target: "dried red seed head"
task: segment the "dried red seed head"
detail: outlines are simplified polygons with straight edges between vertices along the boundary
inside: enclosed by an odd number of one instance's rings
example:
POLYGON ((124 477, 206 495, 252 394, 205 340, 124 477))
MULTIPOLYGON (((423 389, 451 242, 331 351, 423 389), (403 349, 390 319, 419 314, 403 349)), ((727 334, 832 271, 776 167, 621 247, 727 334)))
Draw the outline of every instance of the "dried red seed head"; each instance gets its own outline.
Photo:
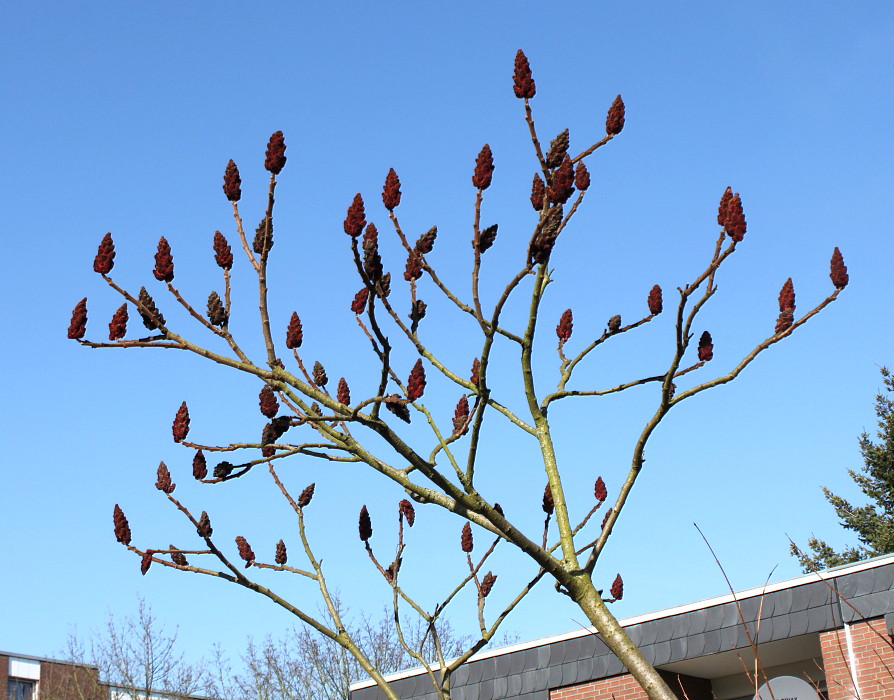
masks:
POLYGON ((358 530, 359 528, 359 536, 362 541, 366 542, 372 537, 372 530, 371 519, 368 511, 366 505, 363 505, 360 512, 358 530))
POLYGON ((535 173, 533 178, 531 195, 530 200, 535 211, 541 211, 544 205, 545 185, 540 175, 535 173))
POLYGON ((224 479, 230 476, 235 468, 233 464, 227 461, 220 461, 214 468, 212 474, 215 479, 224 479))
POLYGON ((313 497, 315 490, 315 483, 312 483, 306 487, 302 491, 297 500, 298 506, 302 507, 306 507, 311 501, 313 497))
POLYGON ((361 234, 366 223, 364 202, 360 193, 357 193, 354 198, 352 204, 348 207, 347 214, 344 224, 344 229, 345 233, 355 238, 361 234))
POLYGON ((87 298, 85 297, 75 306, 73 310, 70 324, 67 333, 68 339, 79 339, 83 338, 86 332, 87 314, 87 298))
POLYGON ((663 310, 663 300, 661 287, 656 284, 650 291, 647 301, 649 310, 652 315, 659 315, 663 310))
POLYGON ((411 418, 409 410, 407 407, 407 400, 396 394, 390 394, 384 398, 389 399, 385 403, 386 409, 404 422, 409 424, 411 422, 411 418))
POLYGON ((169 547, 172 561, 179 566, 188 566, 188 562, 186 558, 183 553, 172 544, 169 547))
POLYGON ((470 379, 471 383, 476 386, 479 384, 480 372, 480 360, 476 357, 473 361, 472 365, 472 369, 470 379))
POLYGON ((515 95, 520 99, 529 99, 534 97, 536 93, 536 86, 532 76, 532 72, 527 58, 522 50, 518 50, 515 58, 513 80, 513 87, 515 95))
POLYGON ((155 484, 156 488, 166 494, 172 494, 176 486, 172 481, 170 473, 165 463, 161 461, 157 470, 157 480, 155 484))
POLYGON ((217 292, 213 291, 209 294, 207 305, 207 315, 210 323, 214 326, 222 328, 227 325, 229 319, 223 302, 217 292))
POLYGON ((233 254, 226 238, 220 231, 215 231, 213 243, 213 248, 215 255, 215 261, 218 266, 226 270, 231 270, 233 263, 233 254))
POLYGON ((198 535, 205 538, 209 537, 213 534, 213 530, 211 526, 210 519, 206 511, 202 511, 197 527, 197 531, 198 535))
POLYGON ((579 190, 583 192, 587 190, 591 183, 590 174, 583 161, 580 161, 576 167, 574 178, 574 184, 577 188, 579 190))
POLYGON ((328 382, 328 376, 323 365, 319 361, 315 361, 313 369, 313 378, 315 383, 320 387, 324 387, 328 382))
POLYGON ((472 179, 473 186, 481 190, 485 190, 490 186, 494 169, 493 155, 489 145, 485 144, 476 159, 476 163, 472 179))
POLYGON ((601 503, 607 498, 607 489, 602 477, 601 476, 597 478, 594 487, 594 495, 597 501, 601 503))
POLYGON ((601 526, 600 526, 602 530, 604 530, 613 511, 613 509, 609 509, 605 514, 602 521, 601 526))
POLYGON ((369 291, 365 286, 356 293, 352 302, 351 307, 352 312, 359 315, 364 311, 368 299, 369 291))
POLYGON ((351 402, 350 390, 346 380, 343 376, 338 382, 337 393, 336 397, 339 402, 340 403, 346 406, 350 406, 351 402))
POLYGON ((415 303, 411 307, 411 312, 408 317, 415 324, 426 316, 427 305, 423 300, 417 299, 415 303))
POLYGON ((192 465, 194 478, 198 480, 204 480, 207 476, 207 462, 202 450, 198 450, 193 459, 192 465))
POLYGON ((724 192, 719 203, 717 219, 718 223, 721 227, 725 227, 727 220, 730 203, 733 197, 733 193, 729 185, 724 192))
POLYGON ((490 248, 493 244, 497 235, 498 229, 498 224, 493 224, 480 232, 477 243, 477 249, 479 253, 483 253, 490 248))
POLYGON ((574 173, 570 157, 566 153, 560 166, 552 173, 552 183, 547 191, 548 198, 551 203, 565 204, 574 192, 574 173))
POLYGON ((241 180, 238 169, 232 158, 228 163, 225 170, 224 179, 223 190, 228 200, 232 202, 238 202, 241 197, 241 180))
POLYGON ((186 438, 189 431, 190 419, 187 405, 185 401, 179 407, 172 425, 172 431, 175 442, 181 442, 186 438))
POLYGON ((399 502, 399 517, 403 517, 407 521, 408 526, 413 527, 415 520, 415 510, 413 505, 408 499, 404 499, 399 502))
POLYGON ((834 286, 838 289, 842 289, 847 286, 849 279, 847 268, 843 262, 843 257, 838 247, 835 247, 830 264, 830 277, 834 286))
POLYGON ((556 168, 562 163, 570 145, 569 130, 566 129, 557 135, 552 141, 545 157, 546 164, 548 168, 556 168))
POLYGON ((259 407, 262 414, 266 417, 271 419, 275 417, 279 409, 279 405, 277 401, 273 390, 270 386, 265 384, 262 388, 259 395, 259 407))
POLYGON ((606 134, 610 136, 616 135, 622 131, 625 123, 625 106, 623 101, 621 95, 618 95, 613 102, 608 112, 606 120, 606 134))
POLYGON ((610 593, 615 601, 621 600, 623 597, 623 581, 620 574, 617 574, 612 584, 610 589, 610 593))
POLYGON ((698 357, 699 361, 710 361, 713 357, 713 350, 714 348, 711 336, 708 331, 704 331, 700 338, 698 346, 698 357))
POLYGON ((145 552, 142 556, 141 561, 141 565, 140 569, 142 575, 145 575, 148 571, 152 562, 152 558, 154 551, 150 549, 145 552))
POLYGON ((130 545, 132 537, 128 522, 120 506, 115 504, 113 514, 114 532, 117 541, 125 545, 130 545))
POLYGON ((423 270, 421 256, 419 252, 415 250, 410 250, 408 256, 404 273, 404 279, 407 281, 414 281, 419 279, 422 275, 423 270))
POLYGON ((407 398, 411 401, 416 401, 423 395, 426 384, 426 380, 425 373, 421 358, 414 364, 409 376, 407 386, 407 398))
POLYGON ((171 248, 165 237, 162 236, 159 240, 156 254, 155 255, 155 266, 153 270, 153 274, 158 281, 171 282, 174 277, 174 266, 171 248))
POLYGON ((792 279, 788 278, 781 289, 778 300, 780 313, 781 312, 795 309, 795 291, 794 291, 792 279))
POLYGON ((553 496, 550 484, 548 483, 545 488, 542 501, 542 509, 547 515, 551 515, 554 511, 554 503, 553 496))
POLYGON ((245 538, 241 536, 237 536, 235 539, 240 557, 246 562, 246 569, 250 566, 255 559, 255 554, 248 543, 245 538))
POLYGON ((386 177, 382 195, 383 204, 390 212, 400 204, 401 199, 400 182, 395 170, 391 168, 386 177))
POLYGON ((266 255, 274 245, 273 234, 273 228, 272 217, 265 215, 257 227, 253 241, 253 249, 255 253, 262 256, 266 255))
POLYGON ((607 325, 609 333, 616 333, 620 331, 621 325, 621 315, 613 315, 609 320, 607 325))
POLYGON ((792 327, 794 318, 794 314, 792 309, 786 309, 781 311, 777 319, 775 330, 776 334, 782 333, 792 327))
POLYGON ((364 233, 362 246, 364 254, 364 271, 371 282, 376 283, 381 277, 383 272, 381 258, 378 252, 378 235, 377 228, 373 223, 369 223, 364 233))
POLYGON ((741 199, 738 193, 734 193, 725 206, 723 226, 726 232, 734 242, 738 243, 743 239, 746 232, 747 225, 744 215, 741 199))
POLYGON ((164 317, 157 308, 152 297, 144 287, 141 287, 138 297, 139 305, 137 309, 141 317, 144 326, 149 330, 155 330, 160 329, 164 326, 166 322, 164 317))
POLYGON ((453 420, 453 431, 454 435, 459 434, 465 430, 467 421, 469 416, 469 407, 468 400, 464 394, 460 398, 457 404, 453 420))
POLYGON ((467 521, 463 527, 461 535, 461 547, 463 552, 470 553, 473 551, 473 537, 471 528, 469 523, 467 521))
POLYGON ((432 226, 429 230, 418 238, 415 244, 414 249, 419 253, 424 255, 430 253, 432 250, 438 233, 437 226, 432 226))
POLYGON ((98 248, 97 254, 95 258, 93 268, 95 272, 105 275, 111 271, 114 265, 115 251, 111 233, 107 233, 103 238, 98 248))
POLYGON ((270 137, 265 155, 265 159, 264 168, 274 175, 278 175, 285 165, 287 158, 285 155, 286 146, 284 142, 283 131, 276 131, 270 137))
POLYGON ((567 342, 571 336, 573 328, 573 317, 571 308, 564 311, 556 328, 557 335, 561 343, 567 342))
POLYGON ((281 538, 276 546, 275 558, 274 558, 276 565, 282 566, 287 563, 287 551, 286 546, 283 540, 281 538))
POLYGON ((290 319, 287 329, 286 340, 286 347, 290 349, 296 349, 300 347, 303 341, 303 328, 299 317, 296 312, 293 312, 290 319))
POLYGON ((481 584, 480 589, 480 593, 482 598, 486 598, 491 591, 497 579, 497 576, 488 571, 484 577, 481 584))
POLYGON ((115 312, 109 325, 109 341, 121 340, 126 334, 126 329, 128 318, 127 303, 120 306, 115 312))

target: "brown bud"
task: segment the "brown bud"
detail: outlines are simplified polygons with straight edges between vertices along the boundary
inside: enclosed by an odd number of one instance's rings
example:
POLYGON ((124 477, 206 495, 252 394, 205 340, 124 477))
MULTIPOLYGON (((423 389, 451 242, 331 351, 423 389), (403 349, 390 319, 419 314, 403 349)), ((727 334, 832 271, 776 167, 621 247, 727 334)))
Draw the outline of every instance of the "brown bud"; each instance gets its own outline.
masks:
POLYGON ((300 347, 303 341, 303 328, 299 317, 296 312, 293 312, 290 319, 287 329, 286 340, 286 347, 290 349, 296 349, 300 347))
POLYGON ((212 536, 213 530, 211 526, 210 519, 206 511, 202 511, 197 527, 197 531, 198 535, 204 538, 212 536))
POLYGON ((462 552, 469 553, 473 551, 473 538, 470 524, 466 522, 463 527, 461 535, 461 542, 462 552))
POLYGON ((223 269, 230 270, 233 264, 233 254, 227 240, 220 231, 215 231, 213 243, 216 264, 223 269))
POLYGON ((383 273, 381 259, 378 250, 378 243, 377 239, 378 235, 377 228, 373 223, 369 223, 364 233, 362 246, 364 254, 364 262, 363 260, 364 271, 369 279, 374 283, 379 280, 383 273))
POLYGON ((545 191, 545 185, 540 175, 535 173, 533 180, 530 200, 533 208, 537 211, 543 210, 545 191))
POLYGON ((127 305, 124 303, 115 312, 109 325, 109 341, 121 340, 126 334, 126 328, 128 317, 127 305))
POLYGON ((486 598, 491 591, 498 577, 489 571, 485 575, 481 583, 480 589, 480 593, 482 598, 486 598))
POLYGON ((385 408, 405 423, 410 423, 411 421, 410 412, 406 405, 408 401, 395 394, 391 394, 386 397, 390 400, 385 403, 385 408))
POLYGON ((597 501, 602 502, 607 498, 607 491, 606 486, 601 476, 596 479, 594 490, 594 495, 597 501))
POLYGON ((257 227, 253 241, 253 249, 255 253, 263 256, 274 246, 273 233, 273 226, 272 217, 266 215, 261 221, 257 227))
POLYGON ((623 581, 620 574, 617 574, 612 584, 610 589, 610 593, 615 601, 621 600, 623 597, 623 581))
POLYGON ((116 504, 113 513, 114 532, 117 541, 128 546, 131 542, 131 531, 127 519, 118 504, 116 504))
POLYGON ((285 165, 287 158, 284 154, 286 147, 282 131, 276 131, 270 137, 265 155, 265 159, 264 168, 274 175, 278 175, 285 165))
POLYGON ((276 546, 275 558, 274 558, 276 565, 282 566, 287 563, 287 551, 286 546, 283 540, 281 538, 276 546))
POLYGON ((830 267, 830 277, 834 286, 838 289, 842 289, 847 286, 849 279, 847 268, 843 262, 843 257, 838 247, 835 247, 831 260, 830 267))
POLYGON ((297 501, 297 505, 302 508, 307 506, 311 501, 313 497, 315 489, 315 483, 312 483, 303 489, 297 501))
POLYGON ((424 255, 431 252, 437 236, 437 226, 432 226, 429 230, 418 238, 414 247, 416 251, 424 255))
POLYGON ((453 434, 455 435, 459 434, 465 430, 466 425, 469 415, 469 406, 468 401, 465 395, 460 397, 460 398, 456 406, 453 422, 453 434))
POLYGON ((246 562, 246 569, 250 566, 255 559, 255 554, 248 543, 245 538, 241 536, 237 536, 235 539, 240 557, 246 562))
POLYGON ((553 496, 550 484, 548 482, 544 491, 542 502, 542 509, 547 515, 551 515, 554 511, 554 503, 553 496))
POLYGON ((172 427, 172 431, 175 442, 181 442, 186 438, 189 431, 190 419, 187 405, 184 400, 179 408, 175 416, 172 427))
POLYGON ((163 315, 159 312, 152 297, 144 287, 141 287, 138 297, 139 305, 137 309, 144 325, 149 331, 159 329, 166 323, 163 315))
POLYGON ((359 536, 361 541, 367 542, 372 536, 372 528, 370 516, 368 511, 366 505, 363 505, 359 516, 359 536))
POLYGON ((566 203, 574 192, 574 173, 570 157, 566 153, 564 159, 559 167, 552 173, 552 182, 547 191, 548 198, 551 203, 566 203))
POLYGON ((733 197, 733 193, 731 187, 728 186, 725 190, 721 198, 718 208, 718 214, 717 219, 718 223, 721 227, 725 227, 728 216, 730 203, 733 197))
POLYGON ((556 136, 552 141, 545 157, 546 164, 548 168, 556 168, 561 165, 568 151, 570 143, 569 136, 569 130, 565 129, 556 136))
POLYGON ((171 558, 173 562, 179 566, 188 566, 188 562, 186 558, 183 553, 172 544, 168 546, 171 552, 171 558))
POLYGON ((87 299, 85 296, 73 309, 70 325, 66 336, 70 339, 79 339, 83 338, 86 332, 87 312, 87 299))
POLYGON ((145 575, 148 571, 152 562, 152 558, 154 551, 150 549, 145 552, 142 556, 141 561, 141 565, 140 569, 142 575, 145 575))
POLYGON ((513 80, 513 87, 516 97, 523 99, 528 99, 533 98, 536 92, 535 80, 533 80, 532 73, 527 57, 522 50, 518 50, 515 58, 513 80))
POLYGON ((474 171, 472 181, 473 186, 481 190, 485 190, 490 186, 494 169, 493 155, 489 145, 485 144, 477 157, 474 171))
POLYGON ((401 199, 400 182, 395 170, 391 168, 386 177, 382 195, 382 200, 385 207, 390 211, 397 207, 400 203, 401 199))
POLYGON ((227 461, 221 461, 214 467, 212 475, 217 479, 223 479, 228 477, 235 468, 233 464, 227 461))
POLYGON ((114 265, 115 251, 111 233, 107 233, 103 238, 98 248, 97 254, 95 258, 93 268, 95 272, 105 275, 111 271, 114 265))
POLYGON ((274 391, 269 385, 265 384, 262 388, 259 395, 259 407, 262 414, 266 417, 271 419, 275 417, 279 409, 279 405, 276 399, 274 391))
POLYGON ((616 135, 622 131, 625 123, 625 106, 620 94, 618 95, 613 102, 608 112, 606 120, 606 134, 610 136, 616 135))
POLYGON ((345 233, 355 238, 361 234, 366 223, 365 216, 365 206, 361 194, 357 192, 351 204, 348 208, 346 218, 344 222, 344 229, 345 233))
POLYGON ((319 361, 315 361, 313 369, 313 378, 318 387, 324 387, 328 382, 328 377, 323 366, 319 361))
POLYGON ((480 360, 476 357, 473 361, 471 371, 470 382, 478 387, 480 375, 480 360))
POLYGON ((209 321, 213 326, 222 327, 226 326, 228 322, 228 316, 224 305, 220 297, 217 292, 212 291, 208 297, 207 308, 207 314, 209 321))
POLYGON ((174 277, 174 266, 171 248, 165 237, 162 236, 159 240, 155 257, 155 266, 153 270, 153 274, 158 281, 171 282, 174 277))
POLYGON ((338 382, 337 393, 336 397, 339 402, 340 403, 346 406, 350 406, 351 400, 349 387, 346 380, 343 376, 338 382))
POLYGON ((713 350, 714 348, 711 336, 708 331, 704 331, 700 338, 698 346, 698 357, 699 361, 710 361, 713 357, 713 350))
POLYGON ((368 299, 369 291, 365 286, 356 293, 352 302, 351 307, 352 312, 359 315, 364 311, 368 299))
POLYGON ((406 264, 404 274, 404 279, 407 281, 414 281, 419 279, 423 273, 421 255, 415 250, 410 250, 406 264))
POLYGON ((156 488, 166 494, 171 494, 175 489, 176 485, 172 482, 170 473, 165 463, 161 461, 157 470, 157 480, 155 484, 156 488))
POLYGON ((192 465, 193 469, 193 475, 196 480, 204 480, 207 476, 207 462, 202 450, 198 450, 193 459, 192 465))
POLYGON ((498 224, 493 224, 480 232, 477 245, 477 249, 479 253, 483 253, 490 248, 493 244, 497 235, 498 228, 498 224))
POLYGON ((650 291, 647 302, 649 310, 652 315, 659 315, 663 310, 663 304, 662 291, 660 286, 656 284, 650 291))
POLYGON ((561 343, 567 342, 571 336, 573 328, 573 317, 571 309, 567 309, 562 315, 559 323, 556 328, 557 335, 561 343))
POLYGON ((609 319, 608 324, 608 331, 611 333, 616 333, 620 331, 621 325, 621 315, 614 315, 609 319))
POLYGON ((778 300, 780 312, 787 310, 795 310, 795 291, 794 291, 792 279, 788 278, 781 289, 778 300))
POLYGON ((384 571, 384 575, 386 579, 389 583, 393 583, 396 577, 399 570, 402 559, 403 558, 399 558, 396 562, 392 562, 384 571))
POLYGON ((793 324, 793 320, 794 314, 792 309, 786 309, 781 311, 777 319, 775 329, 775 333, 778 334, 788 330, 793 324))
POLYGON ((232 202, 238 202, 241 197, 241 180, 238 169, 232 158, 228 163, 225 170, 223 190, 228 200, 232 202))
POLYGON ((407 521, 408 526, 413 527, 415 520, 415 511, 414 507, 410 501, 406 499, 402 499, 399 503, 399 517, 403 517, 407 521))
POLYGON ((577 188, 579 190, 583 192, 589 188, 591 180, 590 179, 590 174, 583 161, 580 161, 576 167, 574 178, 574 184, 577 188))

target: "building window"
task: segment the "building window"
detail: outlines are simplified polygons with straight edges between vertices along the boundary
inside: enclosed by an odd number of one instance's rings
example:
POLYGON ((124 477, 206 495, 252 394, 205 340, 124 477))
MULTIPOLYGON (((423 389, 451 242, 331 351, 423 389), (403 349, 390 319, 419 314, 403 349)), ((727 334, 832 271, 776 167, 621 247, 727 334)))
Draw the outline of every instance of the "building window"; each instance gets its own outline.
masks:
POLYGON ((35 682, 31 680, 8 679, 8 700, 32 700, 34 693, 35 682))

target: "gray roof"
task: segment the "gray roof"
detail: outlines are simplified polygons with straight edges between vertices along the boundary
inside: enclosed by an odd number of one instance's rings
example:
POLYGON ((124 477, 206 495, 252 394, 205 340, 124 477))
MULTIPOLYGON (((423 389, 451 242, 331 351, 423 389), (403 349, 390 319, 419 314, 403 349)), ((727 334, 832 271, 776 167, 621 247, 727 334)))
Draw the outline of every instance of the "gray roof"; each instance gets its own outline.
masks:
MULTIPOLYGON (((894 612, 894 557, 886 556, 774 584, 621 621, 629 635, 653 666, 663 665, 750 646, 748 633, 762 643, 828 630, 858 620, 881 617, 894 612)), ((582 630, 485 652, 458 669, 453 676, 451 696, 456 700, 549 700, 549 689, 596 680, 625 672, 624 667, 592 630, 582 630)), ((428 675, 420 668, 387 677, 403 700, 432 700, 436 698, 428 675)), ((377 700, 385 697, 376 686, 359 683, 352 688, 351 700, 377 700)))

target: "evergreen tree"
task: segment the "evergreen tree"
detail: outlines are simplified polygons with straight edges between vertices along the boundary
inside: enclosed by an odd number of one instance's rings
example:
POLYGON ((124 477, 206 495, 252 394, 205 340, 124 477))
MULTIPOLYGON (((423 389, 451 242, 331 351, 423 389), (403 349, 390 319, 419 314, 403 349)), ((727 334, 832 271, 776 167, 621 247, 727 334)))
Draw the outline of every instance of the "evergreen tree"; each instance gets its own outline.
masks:
POLYGON ((864 464, 860 472, 848 470, 851 477, 872 503, 857 507, 823 486, 824 496, 834 507, 843 527, 857 533, 860 545, 837 552, 823 540, 811 537, 807 544, 812 554, 805 553, 793 543, 791 547, 793 554, 798 557, 805 572, 815 571, 894 552, 894 397, 894 378, 884 366, 881 370, 885 390, 876 396, 875 406, 879 429, 877 433, 878 442, 873 442, 865 431, 860 438, 859 445, 864 464))

